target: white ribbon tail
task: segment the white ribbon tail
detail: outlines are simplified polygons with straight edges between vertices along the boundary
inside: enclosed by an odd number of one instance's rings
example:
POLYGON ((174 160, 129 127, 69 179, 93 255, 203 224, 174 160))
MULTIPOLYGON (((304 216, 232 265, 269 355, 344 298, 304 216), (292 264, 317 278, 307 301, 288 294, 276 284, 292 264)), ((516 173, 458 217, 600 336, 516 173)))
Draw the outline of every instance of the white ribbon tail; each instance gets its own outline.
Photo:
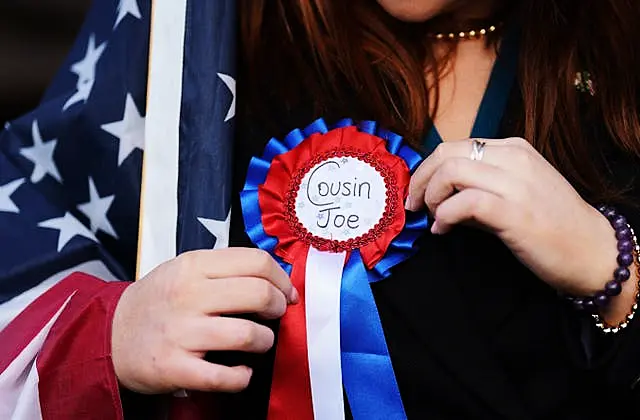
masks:
POLYGON ((340 420, 345 419, 342 381, 340 339, 340 293, 342 276, 346 257, 346 253, 336 253, 322 252, 310 247, 307 259, 305 278, 306 321, 308 356, 313 407, 315 420, 340 420))

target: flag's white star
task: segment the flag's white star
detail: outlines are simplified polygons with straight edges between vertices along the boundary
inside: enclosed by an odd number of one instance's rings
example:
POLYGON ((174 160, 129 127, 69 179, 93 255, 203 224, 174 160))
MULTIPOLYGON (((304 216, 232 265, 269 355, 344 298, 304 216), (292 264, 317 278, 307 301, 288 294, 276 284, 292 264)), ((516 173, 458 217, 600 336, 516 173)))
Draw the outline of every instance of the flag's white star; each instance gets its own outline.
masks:
POLYGON ((107 217, 107 213, 114 199, 114 195, 102 197, 99 195, 94 182, 90 176, 89 181, 89 192, 90 198, 88 202, 78 205, 79 210, 83 213, 90 219, 91 231, 95 234, 99 229, 117 239, 117 235, 113 227, 107 217))
POLYGON ((76 236, 84 237, 93 241, 97 241, 92 232, 88 229, 70 213, 68 211, 63 217, 46 220, 37 225, 42 228, 54 229, 59 231, 57 250, 59 252, 76 236))
POLYGON ((141 19, 141 13, 138 5, 137 0, 120 0, 119 4, 117 8, 117 13, 116 21, 114 25, 114 30, 118 26, 123 19, 128 15, 131 15, 137 19, 141 19))
POLYGON ((20 210, 16 205, 11 198, 11 197, 15 192, 25 181, 24 179, 17 179, 6 184, 0 187, 0 212, 20 213, 20 210))
POLYGON ((236 108, 236 82, 234 78, 228 75, 221 73, 217 73, 218 77, 223 81, 230 91, 232 95, 232 101, 225 119, 224 121, 226 122, 230 120, 235 116, 236 108))
POLYGON ((20 149, 20 154, 29 160, 35 165, 30 179, 32 183, 36 183, 42 180, 46 174, 50 174, 55 179, 59 182, 63 182, 54 161, 53 156, 57 142, 57 140, 53 139, 44 143, 37 123, 34 119, 32 126, 32 132, 33 146, 20 149))
POLYGON ((93 33, 89 38, 85 57, 72 65, 70 70, 78 76, 76 87, 77 91, 71 96, 63 106, 63 110, 68 109, 71 105, 88 100, 96 78, 96 66, 106 47, 107 43, 105 42, 96 47, 95 42, 95 36, 93 33))
POLYGON ((229 210, 226 220, 222 221, 217 220, 213 219, 202 218, 198 218, 198 221, 216 238, 215 244, 213 249, 223 249, 228 247, 229 243, 229 232, 231 217, 231 210, 229 210))
POLYGON ((118 165, 121 165, 128 156, 136 149, 144 149, 144 118, 139 112, 131 95, 127 94, 123 116, 122 120, 102 125, 101 128, 119 139, 118 165))

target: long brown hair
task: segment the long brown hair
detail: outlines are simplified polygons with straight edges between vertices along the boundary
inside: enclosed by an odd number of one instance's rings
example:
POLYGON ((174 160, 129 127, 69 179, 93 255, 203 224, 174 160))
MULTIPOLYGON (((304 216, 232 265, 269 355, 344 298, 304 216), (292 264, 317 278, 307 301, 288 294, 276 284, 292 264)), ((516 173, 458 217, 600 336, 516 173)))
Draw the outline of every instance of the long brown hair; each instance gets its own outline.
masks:
MULTIPOLYGON (((524 107, 518 122, 520 132, 585 195, 592 199, 606 199, 617 193, 603 172, 606 168, 601 149, 593 146, 593 137, 583 135, 580 121, 586 117, 596 117, 604 122, 604 136, 613 138, 615 147, 631 155, 640 156, 640 121, 637 104, 640 85, 640 49, 635 44, 640 38, 640 3, 635 0, 504 0, 504 4, 509 5, 507 22, 521 28, 521 52, 519 80, 524 107), (588 69, 596 89, 596 96, 578 93, 574 85, 576 72, 588 69)), ((323 112, 339 95, 336 87, 348 85, 355 93, 366 92, 366 100, 359 104, 369 116, 402 135, 417 146, 430 124, 437 105, 429 102, 429 91, 438 87, 426 85, 425 70, 439 79, 447 64, 436 60, 432 47, 424 35, 426 24, 402 23, 392 18, 373 0, 241 0, 240 5, 243 60, 241 65, 248 71, 246 91, 261 92, 254 85, 268 83, 281 101, 294 103, 303 91, 314 101, 317 112, 323 112), (278 63, 286 63, 289 69, 278 68, 278 63)))

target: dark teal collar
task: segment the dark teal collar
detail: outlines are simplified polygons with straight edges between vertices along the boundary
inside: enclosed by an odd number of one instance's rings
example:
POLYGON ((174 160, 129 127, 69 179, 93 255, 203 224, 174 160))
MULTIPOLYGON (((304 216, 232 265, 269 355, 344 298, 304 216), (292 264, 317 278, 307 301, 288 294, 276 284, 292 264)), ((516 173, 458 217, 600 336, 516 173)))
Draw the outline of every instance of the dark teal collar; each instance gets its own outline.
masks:
MULTIPOLYGON (((495 138, 499 135, 500 125, 506 110, 508 100, 517 74, 518 58, 518 36, 509 35, 504 37, 485 92, 478 111, 471 134, 471 138, 495 138)), ((429 155, 443 140, 434 125, 425 139, 425 155, 429 155)))

